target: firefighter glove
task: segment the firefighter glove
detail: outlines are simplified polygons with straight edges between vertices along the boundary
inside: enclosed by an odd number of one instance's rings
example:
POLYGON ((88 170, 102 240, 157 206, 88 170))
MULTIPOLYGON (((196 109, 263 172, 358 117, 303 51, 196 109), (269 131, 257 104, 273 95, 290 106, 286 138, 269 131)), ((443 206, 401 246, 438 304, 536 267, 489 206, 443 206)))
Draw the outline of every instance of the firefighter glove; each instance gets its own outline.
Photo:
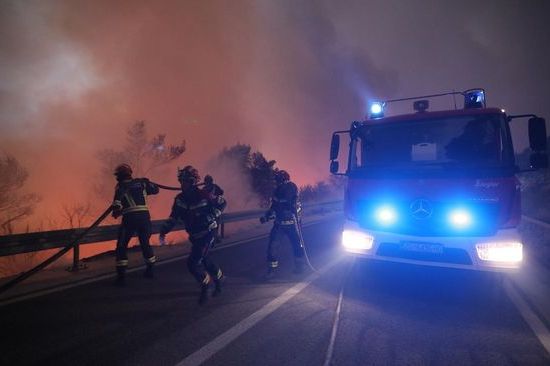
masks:
POLYGON ((117 218, 121 216, 122 212, 122 210, 118 207, 117 207, 113 209, 112 213, 112 217, 116 219, 117 218))

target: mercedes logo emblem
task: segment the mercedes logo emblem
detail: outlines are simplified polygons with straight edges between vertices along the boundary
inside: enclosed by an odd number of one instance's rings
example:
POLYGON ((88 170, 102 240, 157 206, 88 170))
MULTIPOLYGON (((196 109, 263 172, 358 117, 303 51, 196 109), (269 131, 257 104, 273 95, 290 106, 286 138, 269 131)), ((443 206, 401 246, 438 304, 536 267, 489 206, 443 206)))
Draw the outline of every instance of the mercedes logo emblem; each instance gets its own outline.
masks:
POLYGON ((425 199, 416 199, 411 203, 410 208, 411 213, 414 218, 419 219, 424 219, 429 218, 432 214, 433 210, 431 204, 425 199))

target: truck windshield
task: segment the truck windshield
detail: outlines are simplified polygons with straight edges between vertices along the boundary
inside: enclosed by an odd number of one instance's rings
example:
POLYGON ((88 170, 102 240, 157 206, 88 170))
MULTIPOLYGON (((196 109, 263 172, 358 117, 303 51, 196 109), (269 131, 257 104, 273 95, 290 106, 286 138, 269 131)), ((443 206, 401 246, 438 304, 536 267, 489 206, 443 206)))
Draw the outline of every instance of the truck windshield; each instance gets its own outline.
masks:
POLYGON ((355 135, 351 153, 350 170, 377 169, 436 169, 470 169, 503 167, 506 162, 505 146, 507 142, 507 126, 502 116, 485 114, 470 116, 457 116, 422 120, 372 123, 361 126, 355 135))

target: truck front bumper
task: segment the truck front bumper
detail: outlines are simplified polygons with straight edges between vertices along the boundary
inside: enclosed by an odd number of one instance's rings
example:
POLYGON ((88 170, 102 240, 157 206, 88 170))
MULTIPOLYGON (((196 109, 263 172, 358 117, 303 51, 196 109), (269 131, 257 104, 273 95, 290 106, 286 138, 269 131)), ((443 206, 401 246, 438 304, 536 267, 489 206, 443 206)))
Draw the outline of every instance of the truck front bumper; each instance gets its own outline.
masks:
POLYGON ((356 222, 346 220, 344 226, 341 245, 344 251, 351 255, 373 259, 422 265, 488 271, 514 271, 521 267, 523 259, 523 246, 517 229, 511 229, 499 230, 494 236, 488 237, 427 237, 411 236, 387 232, 371 231, 360 228, 356 222))

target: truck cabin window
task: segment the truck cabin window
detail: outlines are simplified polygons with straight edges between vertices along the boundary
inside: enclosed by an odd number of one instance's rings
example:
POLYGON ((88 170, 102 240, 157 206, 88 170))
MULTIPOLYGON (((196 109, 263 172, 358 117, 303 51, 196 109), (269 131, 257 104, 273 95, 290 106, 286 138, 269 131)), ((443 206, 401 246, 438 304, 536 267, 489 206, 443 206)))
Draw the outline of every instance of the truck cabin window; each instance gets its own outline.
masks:
POLYGON ((358 132, 351 167, 352 169, 373 167, 382 168, 446 168, 450 166, 460 168, 497 167, 502 165, 506 126, 502 118, 496 115, 478 115, 476 116, 461 116, 433 119, 366 124, 358 132))

